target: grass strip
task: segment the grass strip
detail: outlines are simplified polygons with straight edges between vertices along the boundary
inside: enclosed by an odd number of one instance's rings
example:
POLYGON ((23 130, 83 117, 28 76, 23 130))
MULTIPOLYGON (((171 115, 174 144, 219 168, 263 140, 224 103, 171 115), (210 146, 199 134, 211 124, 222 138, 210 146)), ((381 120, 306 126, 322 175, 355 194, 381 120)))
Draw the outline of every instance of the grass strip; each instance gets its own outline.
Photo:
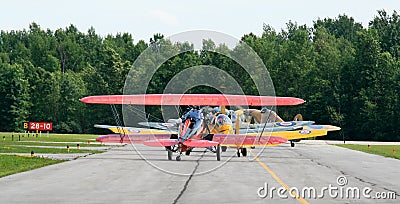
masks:
POLYGON ((55 164, 66 161, 64 160, 54 160, 46 158, 33 157, 29 157, 13 155, 0 155, 0 177, 2 177, 13 174, 30 170, 50 165, 55 164))
POLYGON ((11 145, 9 146, 5 145, 1 146, 0 144, 0 153, 31 153, 33 150, 35 154, 40 153, 53 154, 57 154, 76 153, 101 153, 105 151, 93 150, 89 150, 77 149, 75 145, 75 147, 70 147, 68 152, 67 148, 49 148, 33 147, 19 146, 11 145))
POLYGON ((394 158, 396 159, 400 159, 400 145, 367 145, 347 144, 336 144, 336 146, 338 146, 350 149, 364 152, 372 154, 379 155, 386 157, 394 158))
POLYGON ((12 137, 14 141, 18 141, 18 140, 22 141, 53 142, 78 142, 87 143, 88 141, 93 142, 95 142, 95 140, 99 135, 76 134, 48 134, 44 133, 40 134, 42 135, 29 133, 30 134, 20 133, 0 133, 0 140, 5 141, 12 141, 12 137))

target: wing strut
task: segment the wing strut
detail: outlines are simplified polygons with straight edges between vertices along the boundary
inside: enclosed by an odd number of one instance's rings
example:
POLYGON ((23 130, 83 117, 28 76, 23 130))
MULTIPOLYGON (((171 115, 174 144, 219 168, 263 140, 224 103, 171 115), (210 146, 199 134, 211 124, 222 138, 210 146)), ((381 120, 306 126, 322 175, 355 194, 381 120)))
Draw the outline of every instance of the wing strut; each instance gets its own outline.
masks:
POLYGON ((113 116, 115 120, 117 127, 117 129, 121 139, 121 144, 123 139, 123 138, 126 134, 124 129, 123 127, 122 129, 123 125, 121 121, 117 110, 114 104, 110 104, 112 110, 113 116))
MULTIPOLYGON (((262 135, 265 129, 266 125, 269 121, 270 116, 272 112, 272 108, 271 106, 271 110, 270 110, 268 115, 266 119, 267 119, 264 123, 264 125, 261 132, 259 137, 259 141, 257 142, 260 142, 262 135)), ((262 115, 264 114, 261 114, 260 122, 262 122, 262 115)), ((268 110, 266 107, 266 111, 268 111, 268 110)))

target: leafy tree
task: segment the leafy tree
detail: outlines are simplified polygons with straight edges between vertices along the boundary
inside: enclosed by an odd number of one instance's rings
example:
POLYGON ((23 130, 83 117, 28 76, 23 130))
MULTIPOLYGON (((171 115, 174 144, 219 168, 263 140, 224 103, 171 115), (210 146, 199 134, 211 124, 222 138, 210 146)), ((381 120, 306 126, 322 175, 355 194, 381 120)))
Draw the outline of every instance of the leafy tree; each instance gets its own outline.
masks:
POLYGON ((323 27, 331 34, 338 38, 342 37, 352 42, 354 42, 356 38, 357 32, 363 30, 362 24, 355 22, 354 18, 350 17, 346 15, 339 15, 337 19, 326 18, 322 20, 320 19, 314 22, 314 29, 316 29, 319 27, 323 27))
POLYGON ((377 30, 377 35, 378 33, 380 45, 383 51, 387 51, 396 59, 398 59, 400 55, 400 16, 395 9, 390 17, 389 14, 388 15, 385 10, 379 10, 377 16, 369 23, 371 28, 377 30))
POLYGON ((54 33, 57 43, 58 58, 61 63, 61 70, 64 74, 67 70, 72 70, 76 72, 80 71, 84 68, 86 64, 84 60, 85 58, 85 51, 83 46, 80 45, 84 43, 84 34, 78 31, 78 29, 73 25, 71 25, 64 30, 59 29, 54 33))
MULTIPOLYGON (((147 86, 147 93, 162 93, 170 81, 179 74, 189 70, 191 75, 181 82, 188 84, 195 84, 199 81, 215 82, 227 87, 223 92, 236 94, 235 90, 229 90, 230 82, 238 81, 245 94, 258 94, 253 78, 260 80, 267 80, 258 62, 259 56, 267 68, 274 84, 276 95, 300 97, 308 102, 298 107, 278 107, 279 114, 288 121, 297 113, 302 113, 307 120, 314 120, 318 123, 340 125, 347 140, 391 140, 396 141, 400 139, 399 125, 400 102, 399 17, 397 11, 388 15, 383 9, 370 23, 369 28, 364 28, 351 17, 343 14, 334 19, 328 18, 316 20, 312 28, 289 21, 286 29, 278 32, 265 23, 261 37, 251 33, 244 35, 235 47, 229 48, 223 44, 217 44, 209 39, 203 39, 203 50, 193 52, 193 45, 187 42, 173 44, 161 34, 156 34, 147 42, 140 40, 135 44, 131 33, 122 33, 100 37, 92 26, 85 34, 72 25, 54 31, 41 29, 38 24, 32 23, 27 30, 0 32, 0 113, 0 124, 3 131, 18 131, 21 127, 21 122, 27 120, 52 121, 56 132, 100 132, 93 128, 93 124, 116 124, 108 106, 82 104, 78 99, 88 95, 121 94, 126 84, 126 94, 141 93, 140 86, 147 86), (233 60, 238 58, 245 59, 245 67, 233 60), (148 76, 153 76, 148 86, 144 81, 148 76), (215 66, 222 72, 214 73, 210 71, 215 66), (247 46, 251 47, 257 54, 250 52, 247 46), (251 73, 247 73, 245 68, 251 68, 251 73), (226 73, 231 76, 219 74, 226 73)), ((186 91, 190 93, 217 93, 221 91, 220 87, 209 87, 207 82, 204 86, 192 87, 186 91)), ((161 118, 161 109, 157 107, 146 107, 146 112, 161 118)), ((138 125, 132 120, 129 125, 138 125)), ((338 138, 336 134, 329 138, 338 138)))
POLYGON ((81 111, 84 105, 78 99, 86 95, 86 90, 82 87, 83 81, 80 75, 70 71, 62 74, 60 80, 60 97, 58 102, 59 106, 60 114, 58 119, 57 117, 57 124, 55 127, 56 131, 68 133, 77 132, 79 133, 82 132, 81 122, 84 118, 82 117, 83 115, 81 111))
POLYGON ((17 64, 11 65, 4 63, 0 63, 0 78, 2 79, 0 85, 1 89, 0 96, 2 99, 0 102, 1 109, 0 110, 0 114, 1 120, 0 124, 3 131, 17 131, 22 129, 22 123, 28 119, 29 113, 29 109, 31 105, 29 94, 29 83, 25 77, 24 70, 21 65, 17 64))

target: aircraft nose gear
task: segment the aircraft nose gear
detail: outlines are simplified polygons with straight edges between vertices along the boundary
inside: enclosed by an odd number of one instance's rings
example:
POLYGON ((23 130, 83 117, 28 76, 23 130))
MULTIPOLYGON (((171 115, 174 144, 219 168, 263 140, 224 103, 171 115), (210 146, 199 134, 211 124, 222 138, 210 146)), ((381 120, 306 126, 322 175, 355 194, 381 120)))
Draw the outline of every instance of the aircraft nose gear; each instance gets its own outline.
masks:
POLYGON ((172 160, 172 154, 173 152, 171 150, 167 149, 168 156, 168 160, 172 160))
POLYGON ((217 161, 220 161, 221 151, 221 146, 218 144, 216 148, 216 153, 217 161))
POLYGON ((215 149, 213 148, 215 147, 210 147, 206 148, 206 149, 214 153, 216 153, 215 149))
POLYGON ((247 149, 246 148, 242 148, 241 151, 242 156, 245 157, 247 156, 247 149))
POLYGON ((189 156, 192 150, 190 149, 189 149, 185 151, 185 155, 189 156))
POLYGON ((176 157, 176 161, 181 161, 181 155, 179 155, 176 157))
POLYGON ((237 156, 240 157, 242 155, 244 157, 248 156, 247 155, 247 149, 245 148, 240 148, 242 149, 238 149, 237 152, 237 156))

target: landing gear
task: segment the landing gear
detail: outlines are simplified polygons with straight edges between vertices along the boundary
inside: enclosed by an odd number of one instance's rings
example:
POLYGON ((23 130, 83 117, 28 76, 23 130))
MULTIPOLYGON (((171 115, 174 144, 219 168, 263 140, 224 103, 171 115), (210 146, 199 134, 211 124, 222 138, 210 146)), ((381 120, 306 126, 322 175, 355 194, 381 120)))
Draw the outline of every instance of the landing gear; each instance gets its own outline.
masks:
POLYGON ((240 157, 242 155, 244 157, 248 156, 247 155, 247 148, 240 148, 242 149, 238 149, 237 152, 237 157, 240 157))
POLYGON ((181 161, 181 155, 179 155, 176 157, 176 161, 181 161))
POLYGON ((216 153, 217 161, 220 161, 221 151, 221 146, 218 144, 216 147, 216 153))
POLYGON ((172 156, 173 152, 171 150, 167 149, 168 156, 168 160, 172 160, 172 156))
POLYGON ((246 148, 242 148, 241 151, 243 157, 246 157, 247 155, 247 149, 246 148))
POLYGON ((295 145, 294 141, 290 141, 291 147, 295 147, 295 145))
POLYGON ((221 146, 222 152, 226 152, 227 148, 227 146, 221 146))
POLYGON ((185 155, 188 156, 190 155, 191 151, 191 149, 189 149, 185 151, 185 155))

